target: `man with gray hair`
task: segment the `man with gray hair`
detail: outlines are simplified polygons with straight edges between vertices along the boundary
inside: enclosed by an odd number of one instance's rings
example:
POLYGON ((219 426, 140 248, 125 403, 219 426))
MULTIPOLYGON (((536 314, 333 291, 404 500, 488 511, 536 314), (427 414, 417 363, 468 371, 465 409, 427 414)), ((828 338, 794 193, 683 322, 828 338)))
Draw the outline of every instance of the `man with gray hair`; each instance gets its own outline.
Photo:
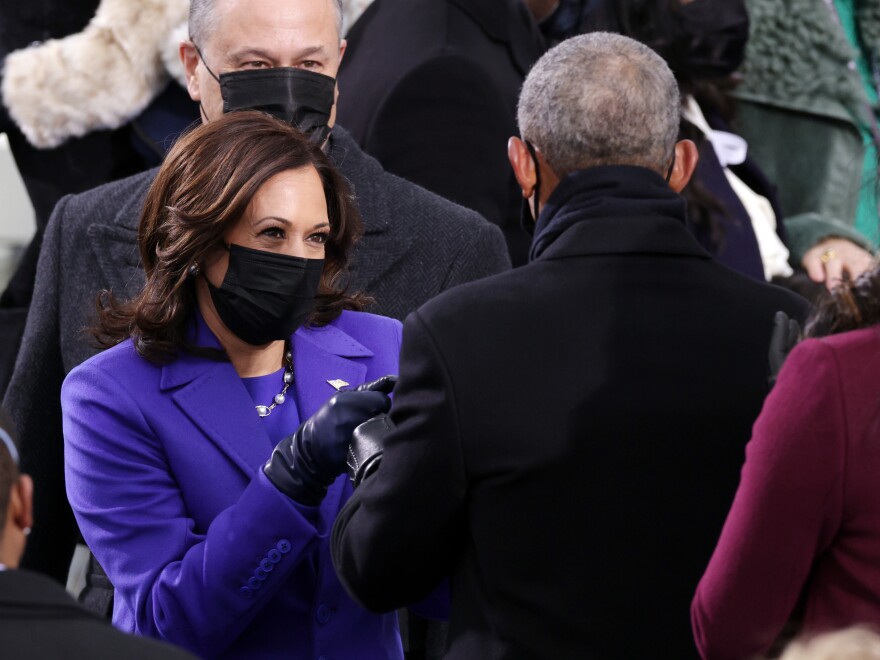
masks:
POLYGON ((331 545, 339 577, 353 596, 371 610, 387 610, 420 598, 449 576, 452 604, 447 658, 695 658, 688 607, 735 492, 744 448, 768 387, 768 351, 777 310, 802 320, 809 306, 794 294, 737 274, 714 261, 687 232, 682 190, 698 160, 693 142, 676 142, 679 102, 675 79, 661 58, 644 46, 623 36, 595 33, 563 42, 539 60, 525 81, 518 108, 521 137, 510 138, 508 157, 531 212, 525 219, 536 229, 527 266, 444 293, 409 316, 404 329, 400 377, 390 418, 357 430, 353 462, 371 468, 336 521, 331 545), (364 449, 371 443, 384 449, 378 468, 364 449))

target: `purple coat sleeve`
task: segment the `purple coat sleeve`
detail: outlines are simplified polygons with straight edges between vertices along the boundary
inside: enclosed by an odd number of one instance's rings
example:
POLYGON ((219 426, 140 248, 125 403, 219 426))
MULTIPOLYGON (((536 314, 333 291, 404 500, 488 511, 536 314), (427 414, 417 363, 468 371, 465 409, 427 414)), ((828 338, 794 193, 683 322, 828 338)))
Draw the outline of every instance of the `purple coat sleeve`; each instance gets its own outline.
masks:
POLYGON ((816 557, 828 548, 841 521, 846 420, 837 360, 832 349, 821 341, 809 340, 796 347, 789 357, 757 421, 747 448, 741 481, 718 544, 697 589, 691 612, 696 643, 703 658, 738 660, 766 650, 779 635, 798 602, 816 557))
POLYGON ((306 508, 299 508, 270 484, 260 469, 234 504, 219 514, 205 531, 197 532, 167 462, 164 447, 149 426, 136 399, 111 373, 87 362, 71 372, 62 389, 67 491, 83 535, 112 579, 120 605, 131 612, 133 632, 163 639, 209 657, 222 653, 287 581, 294 568, 330 530, 316 529, 306 508), (246 587, 263 558, 269 557, 275 563, 258 590, 246 587))

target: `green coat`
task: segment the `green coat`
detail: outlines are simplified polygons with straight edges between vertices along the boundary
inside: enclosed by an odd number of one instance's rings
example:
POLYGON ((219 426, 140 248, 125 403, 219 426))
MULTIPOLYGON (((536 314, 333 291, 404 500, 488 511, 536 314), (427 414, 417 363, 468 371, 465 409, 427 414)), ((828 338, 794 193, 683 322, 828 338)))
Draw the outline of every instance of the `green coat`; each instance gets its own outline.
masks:
MULTIPOLYGON (((867 125, 868 100, 857 71, 849 65, 856 56, 841 27, 833 21, 823 0, 747 0, 752 26, 743 72, 744 82, 735 92, 739 101, 739 130, 749 143, 750 153, 777 185, 786 220, 793 262, 799 263, 805 251, 827 236, 841 236, 873 249, 871 242, 854 228, 865 150, 858 124, 867 125)), ((870 51, 880 54, 880 1, 862 0, 857 10, 863 38, 870 51)))

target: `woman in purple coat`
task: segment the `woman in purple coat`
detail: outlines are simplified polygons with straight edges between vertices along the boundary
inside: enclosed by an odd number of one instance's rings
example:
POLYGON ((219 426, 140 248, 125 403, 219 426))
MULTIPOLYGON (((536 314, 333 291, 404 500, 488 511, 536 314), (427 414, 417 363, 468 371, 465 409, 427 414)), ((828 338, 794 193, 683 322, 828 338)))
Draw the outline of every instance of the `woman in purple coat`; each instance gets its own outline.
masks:
POLYGON ((395 616, 370 614, 348 598, 334 573, 326 541, 337 513, 352 492, 344 462, 354 427, 389 408, 387 378, 355 390, 354 386, 397 371, 400 323, 358 311, 365 297, 345 292, 347 252, 361 229, 349 189, 318 148, 292 127, 257 112, 238 112, 196 128, 172 148, 147 197, 137 237, 147 282, 137 298, 121 302, 106 291, 100 302, 96 337, 110 348, 70 372, 62 391, 67 493, 84 537, 116 588, 113 623, 124 630, 164 639, 210 658, 402 658, 395 616))
POLYGON ((809 634, 861 624, 880 626, 880 268, 840 286, 807 328, 809 338, 791 352, 753 430, 739 487, 715 551, 696 592, 691 611, 697 645, 704 659, 737 660, 763 653, 798 631, 809 634))

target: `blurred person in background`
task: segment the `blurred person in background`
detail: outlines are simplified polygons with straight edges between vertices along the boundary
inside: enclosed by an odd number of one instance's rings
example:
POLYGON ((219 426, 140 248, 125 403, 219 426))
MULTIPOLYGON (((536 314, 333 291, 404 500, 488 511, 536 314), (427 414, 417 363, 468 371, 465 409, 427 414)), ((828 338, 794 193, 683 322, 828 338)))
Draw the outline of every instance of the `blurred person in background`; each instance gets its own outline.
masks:
POLYGON ((0 656, 20 660, 44 660, 48 658, 69 658, 73 660, 91 660, 104 657, 123 658, 134 660, 185 660, 193 657, 169 645, 124 634, 77 604, 63 588, 47 577, 17 568, 33 523, 32 507, 33 483, 28 475, 19 473, 17 445, 12 423, 4 411, 0 410, 0 656))
POLYGON ((880 54, 880 5, 873 0, 746 0, 751 19, 751 34, 742 71, 743 82, 734 92, 739 101, 739 128, 751 145, 754 158, 778 186, 794 263, 801 265, 813 280, 834 287, 845 273, 853 279, 872 266, 871 256, 880 235, 877 188, 877 159, 880 136, 878 125, 878 58, 880 54))
POLYGON ((864 627, 854 627, 839 631, 812 636, 796 640, 787 646, 779 660, 880 660, 880 637, 874 628, 864 627))
POLYGON ((507 137, 516 132, 516 100, 525 75, 544 50, 544 43, 523 0, 375 0, 347 34, 348 49, 339 74, 341 92, 347 100, 339 108, 338 118, 365 151, 376 158, 389 171, 478 212, 503 229, 514 266, 526 263, 529 239, 520 226, 521 196, 505 159, 507 137))

